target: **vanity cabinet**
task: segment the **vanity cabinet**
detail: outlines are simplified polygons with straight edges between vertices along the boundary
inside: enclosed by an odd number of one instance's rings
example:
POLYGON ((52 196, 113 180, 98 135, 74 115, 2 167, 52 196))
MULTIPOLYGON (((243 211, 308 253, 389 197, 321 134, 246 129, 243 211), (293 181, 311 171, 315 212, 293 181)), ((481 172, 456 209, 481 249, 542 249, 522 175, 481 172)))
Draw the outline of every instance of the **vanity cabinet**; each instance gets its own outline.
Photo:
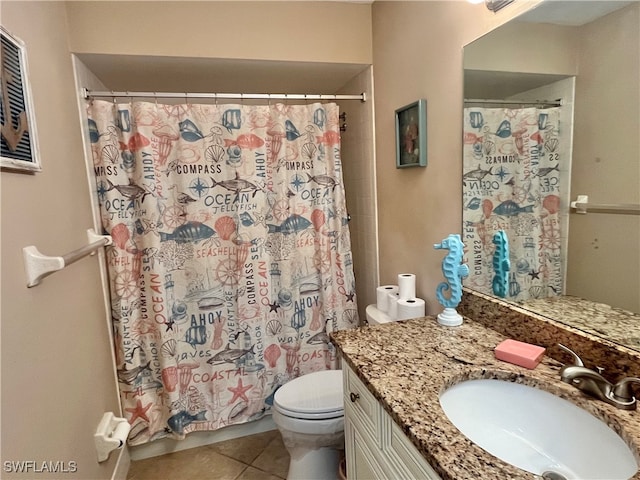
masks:
POLYGON ((416 448, 353 371, 347 365, 343 364, 345 426, 345 443, 347 466, 347 478, 359 480, 382 479, 412 479, 439 480, 440 478, 416 448))

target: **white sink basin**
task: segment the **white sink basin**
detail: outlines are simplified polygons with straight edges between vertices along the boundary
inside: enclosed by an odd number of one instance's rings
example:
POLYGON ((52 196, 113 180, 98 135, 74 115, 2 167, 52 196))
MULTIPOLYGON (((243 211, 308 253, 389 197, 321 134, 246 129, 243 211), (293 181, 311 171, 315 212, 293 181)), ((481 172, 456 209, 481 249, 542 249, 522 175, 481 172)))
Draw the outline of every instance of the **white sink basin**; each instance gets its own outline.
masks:
POLYGON ((463 381, 449 388, 440 396, 440 403, 449 420, 469 439, 488 452, 512 465, 537 475, 548 473, 546 478, 560 479, 627 480, 638 471, 638 465, 630 449, 620 437, 602 421, 584 410, 561 398, 543 390, 512 382, 489 379, 463 381))

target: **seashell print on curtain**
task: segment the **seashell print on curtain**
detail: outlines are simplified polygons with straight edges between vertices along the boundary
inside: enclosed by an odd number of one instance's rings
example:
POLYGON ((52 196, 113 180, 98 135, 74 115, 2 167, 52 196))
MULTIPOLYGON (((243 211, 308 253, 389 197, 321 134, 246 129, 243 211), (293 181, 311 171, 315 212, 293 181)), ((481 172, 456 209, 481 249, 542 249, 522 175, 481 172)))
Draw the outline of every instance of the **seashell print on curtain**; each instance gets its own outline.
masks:
POLYGON ((493 237, 497 231, 504 230, 508 238, 511 265, 505 298, 516 301, 559 295, 563 292, 563 261, 560 206, 566 200, 567 192, 561 192, 561 171, 567 172, 569 158, 563 154, 559 123, 560 108, 535 109, 474 108, 464 109, 463 170, 463 234, 470 274, 464 281, 465 286, 486 293, 492 293, 492 280, 495 274, 492 259, 495 248, 493 237))
POLYGON ((357 326, 358 322, 350 242, 341 165, 337 104, 283 105, 162 105, 144 102, 123 104, 93 100, 88 106, 90 138, 103 228, 115 240, 107 252, 117 367, 123 410, 132 427, 128 443, 135 445, 165 437, 181 439, 189 432, 216 429, 261 418, 270 411, 276 388, 302 374, 336 367, 336 353, 329 340, 329 332, 357 326))

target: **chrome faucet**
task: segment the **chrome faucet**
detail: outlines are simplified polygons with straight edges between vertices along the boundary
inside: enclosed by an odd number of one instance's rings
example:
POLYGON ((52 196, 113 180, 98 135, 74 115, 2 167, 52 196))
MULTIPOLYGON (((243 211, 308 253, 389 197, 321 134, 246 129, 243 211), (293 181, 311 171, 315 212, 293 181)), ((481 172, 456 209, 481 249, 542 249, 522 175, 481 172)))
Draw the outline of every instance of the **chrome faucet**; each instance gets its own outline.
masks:
POLYGON ((564 365, 560 371, 561 380, 577 388, 583 392, 621 409, 630 410, 636 409, 638 403, 631 386, 634 383, 640 384, 640 378, 632 377, 623 378, 614 385, 601 375, 602 370, 595 371, 585 367, 583 361, 575 352, 561 344, 557 344, 561 349, 571 355, 574 363, 571 365, 564 365))

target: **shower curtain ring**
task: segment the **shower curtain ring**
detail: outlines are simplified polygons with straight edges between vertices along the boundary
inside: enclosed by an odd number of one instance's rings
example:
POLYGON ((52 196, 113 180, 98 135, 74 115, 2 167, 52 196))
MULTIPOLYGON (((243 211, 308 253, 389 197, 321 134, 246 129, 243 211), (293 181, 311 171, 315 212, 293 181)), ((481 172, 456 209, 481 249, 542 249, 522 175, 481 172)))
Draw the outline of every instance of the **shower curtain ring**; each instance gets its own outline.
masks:
POLYGON ((116 91, 111 90, 111 92, 113 99, 113 104, 115 105, 118 103, 116 102, 117 98, 115 92, 116 91))

